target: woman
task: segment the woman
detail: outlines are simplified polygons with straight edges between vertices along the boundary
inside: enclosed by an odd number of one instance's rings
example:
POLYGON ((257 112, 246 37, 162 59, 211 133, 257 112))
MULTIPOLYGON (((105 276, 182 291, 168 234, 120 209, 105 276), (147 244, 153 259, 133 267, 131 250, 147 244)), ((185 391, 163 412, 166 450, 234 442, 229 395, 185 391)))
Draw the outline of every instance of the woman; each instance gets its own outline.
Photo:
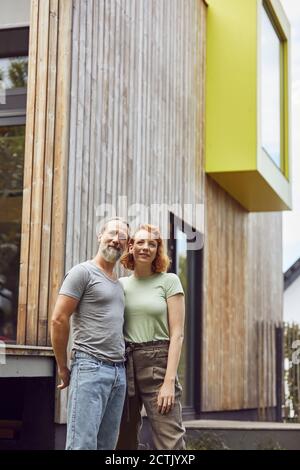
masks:
POLYGON ((185 431, 182 422, 180 398, 182 390, 177 377, 177 370, 180 358, 184 331, 184 298, 182 286, 177 275, 170 273, 166 273, 170 263, 159 230, 154 226, 146 224, 141 225, 130 240, 127 249, 122 257, 121 262, 125 268, 134 271, 132 276, 120 278, 125 292, 125 305, 124 334, 126 342, 128 390, 120 430, 119 442, 117 448, 130 450, 138 448, 139 434, 142 422, 141 413, 142 405, 144 405, 150 422, 153 434, 153 441, 156 449, 185 449, 184 436, 185 431))

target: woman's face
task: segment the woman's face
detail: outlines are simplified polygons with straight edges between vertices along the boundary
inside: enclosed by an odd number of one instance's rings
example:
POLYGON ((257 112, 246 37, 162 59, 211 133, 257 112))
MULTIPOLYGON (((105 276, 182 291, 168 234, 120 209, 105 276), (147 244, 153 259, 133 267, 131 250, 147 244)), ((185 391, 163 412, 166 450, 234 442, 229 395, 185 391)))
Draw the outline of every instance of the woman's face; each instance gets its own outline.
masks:
POLYGON ((142 229, 135 234, 134 243, 129 245, 129 251, 133 256, 135 264, 136 263, 144 265, 151 265, 155 259, 157 252, 158 246, 158 242, 154 237, 154 233, 150 233, 146 230, 142 229))

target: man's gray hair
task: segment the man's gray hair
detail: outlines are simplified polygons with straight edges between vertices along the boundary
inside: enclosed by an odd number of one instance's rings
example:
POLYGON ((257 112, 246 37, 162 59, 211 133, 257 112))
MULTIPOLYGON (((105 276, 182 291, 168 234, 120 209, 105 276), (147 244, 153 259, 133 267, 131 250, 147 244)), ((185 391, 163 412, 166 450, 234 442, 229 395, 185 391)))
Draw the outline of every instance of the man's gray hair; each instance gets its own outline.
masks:
POLYGON ((106 220, 100 225, 98 233, 98 236, 103 234, 109 222, 116 221, 121 223, 127 226, 128 234, 128 238, 130 235, 130 228, 129 224, 124 218, 118 217, 113 217, 111 218, 106 220))

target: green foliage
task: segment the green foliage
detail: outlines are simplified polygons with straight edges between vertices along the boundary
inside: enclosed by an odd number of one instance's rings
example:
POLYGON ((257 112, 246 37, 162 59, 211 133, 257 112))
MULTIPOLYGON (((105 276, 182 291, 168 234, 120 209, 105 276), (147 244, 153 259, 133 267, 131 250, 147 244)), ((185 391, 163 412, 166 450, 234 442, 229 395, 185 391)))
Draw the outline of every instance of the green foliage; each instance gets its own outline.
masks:
POLYGON ((187 450, 229 450, 229 449, 218 435, 212 432, 205 432, 200 434, 198 438, 193 438, 188 441, 187 446, 187 450))
POLYGON ((27 59, 19 59, 12 62, 11 63, 8 72, 9 77, 14 88, 23 88, 27 86, 28 67, 28 63, 27 59))
POLYGON ((8 191, 22 191, 23 187, 24 156, 25 130, 25 126, 11 126, 9 127, 1 127, 0 130, 0 195, 2 195, 8 191))
POLYGON ((300 356, 296 353, 300 346, 296 348, 291 347, 295 341, 300 340, 300 324, 285 324, 284 333, 284 346, 285 368, 284 374, 285 392, 285 420, 289 422, 300 422, 300 364, 296 364, 293 360, 293 355, 300 356))
POLYGON ((287 450, 281 446, 277 441, 273 441, 272 439, 267 439, 269 440, 265 440, 257 444, 257 450, 287 450))
MULTIPOLYGON (((215 433, 211 432, 201 432, 198 437, 193 437, 188 440, 187 446, 187 450, 231 450, 223 441, 220 436, 215 433)), ((285 450, 278 441, 275 441, 269 438, 264 438, 259 442, 253 443, 256 450, 285 450)))
POLYGON ((187 260, 185 255, 180 255, 179 260, 179 272, 178 274, 183 287, 185 294, 187 294, 187 260))

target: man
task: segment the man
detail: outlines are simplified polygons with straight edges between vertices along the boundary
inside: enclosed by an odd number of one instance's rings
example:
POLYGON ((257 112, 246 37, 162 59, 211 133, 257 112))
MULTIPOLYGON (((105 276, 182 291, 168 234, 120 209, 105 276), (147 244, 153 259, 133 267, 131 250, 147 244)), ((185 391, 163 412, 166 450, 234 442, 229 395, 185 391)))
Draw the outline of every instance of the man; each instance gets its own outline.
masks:
POLYGON ((67 438, 66 449, 114 449, 117 441, 126 388, 124 361, 125 348, 123 336, 124 292, 114 272, 114 268, 127 244, 129 232, 128 224, 120 218, 114 218, 105 223, 100 231, 98 239, 100 243, 97 255, 93 259, 74 266, 67 274, 62 284, 52 317, 51 333, 52 343, 58 367, 58 373, 62 383, 57 387, 61 390, 70 384, 68 408, 67 438), (73 313, 73 343, 71 372, 67 366, 67 349, 70 317, 73 313))

